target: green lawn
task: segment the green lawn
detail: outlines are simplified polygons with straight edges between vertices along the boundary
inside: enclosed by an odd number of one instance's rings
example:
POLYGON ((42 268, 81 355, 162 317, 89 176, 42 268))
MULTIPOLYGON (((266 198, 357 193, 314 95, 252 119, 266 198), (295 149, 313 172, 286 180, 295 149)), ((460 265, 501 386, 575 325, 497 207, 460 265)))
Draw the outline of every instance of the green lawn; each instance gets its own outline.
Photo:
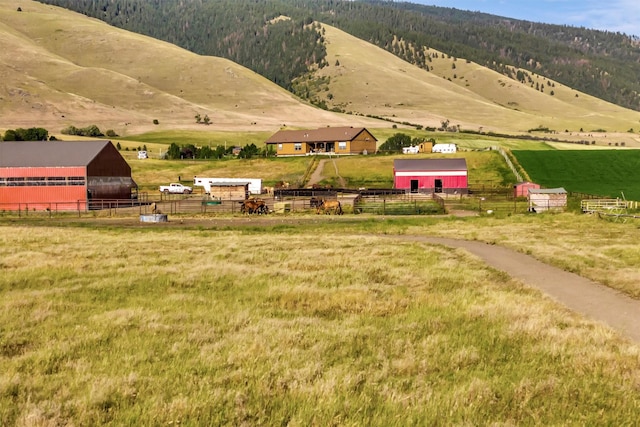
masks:
POLYGON ((533 181, 547 188, 562 187, 569 191, 615 198, 624 196, 627 200, 640 200, 640 150, 586 150, 528 151, 512 150, 515 156, 520 164, 527 172, 533 181))

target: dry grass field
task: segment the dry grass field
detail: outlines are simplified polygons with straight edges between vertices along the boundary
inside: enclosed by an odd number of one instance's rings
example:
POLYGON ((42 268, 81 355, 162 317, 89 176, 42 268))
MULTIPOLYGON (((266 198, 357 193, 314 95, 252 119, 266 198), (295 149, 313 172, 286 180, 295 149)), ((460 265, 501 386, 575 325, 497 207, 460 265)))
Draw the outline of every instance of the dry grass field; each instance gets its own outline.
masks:
MULTIPOLYGON (((118 220, 1 220, 0 225, 0 365, 0 424, 23 426, 64 425, 430 425, 453 424, 476 425, 633 425, 640 407, 640 348, 607 328, 576 315, 459 250, 382 238, 376 234, 436 234, 485 239, 527 250, 543 258, 549 256, 582 273, 610 274, 613 270, 606 261, 619 258, 639 231, 627 223, 594 228, 593 219, 571 215, 546 215, 493 222, 489 219, 373 219, 362 221, 311 219, 303 225, 278 221, 266 226, 217 227, 213 225, 138 226, 118 220), (582 264, 601 252, 589 272, 582 264), (542 230, 555 226, 554 237, 542 236, 542 230)), ((631 253, 614 268, 626 267, 632 275, 631 253)))

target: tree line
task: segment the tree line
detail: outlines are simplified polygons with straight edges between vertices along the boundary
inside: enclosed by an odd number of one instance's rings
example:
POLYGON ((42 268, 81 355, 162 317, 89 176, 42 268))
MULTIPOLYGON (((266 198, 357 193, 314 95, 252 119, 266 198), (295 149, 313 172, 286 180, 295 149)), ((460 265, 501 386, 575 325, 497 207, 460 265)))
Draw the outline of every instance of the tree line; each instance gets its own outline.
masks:
POLYGON ((621 106, 638 110, 640 103, 640 39, 624 34, 566 26, 536 23, 447 8, 381 0, 346 1, 328 0, 39 0, 44 3, 61 6, 102 20, 112 25, 173 43, 196 53, 227 58, 256 72, 288 90, 292 90, 295 80, 313 70, 327 65, 324 39, 313 22, 321 22, 335 26, 353 35, 387 50, 407 61, 428 70, 430 58, 424 53, 427 48, 434 48, 454 57, 467 59, 514 78, 509 66, 514 66, 556 80, 565 85, 621 106), (403 44, 393 43, 399 39, 403 44))

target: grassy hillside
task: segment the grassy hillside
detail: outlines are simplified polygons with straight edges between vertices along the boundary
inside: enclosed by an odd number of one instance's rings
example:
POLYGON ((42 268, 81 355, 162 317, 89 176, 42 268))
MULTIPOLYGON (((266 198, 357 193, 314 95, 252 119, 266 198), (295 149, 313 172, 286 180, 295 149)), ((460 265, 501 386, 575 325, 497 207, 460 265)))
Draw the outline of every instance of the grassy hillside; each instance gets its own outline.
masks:
POLYGON ((640 200, 640 152, 635 150, 565 151, 522 151, 514 150, 513 153, 522 167, 526 170, 532 180, 548 188, 563 187, 567 190, 571 191, 616 198, 623 196, 630 200, 640 200))
POLYGON ((412 65, 381 49, 330 26, 324 26, 329 66, 317 71, 317 78, 329 79, 328 88, 320 90, 319 95, 329 106, 351 112, 383 117, 400 122, 406 122, 433 127, 440 127, 443 121, 449 121, 449 126, 476 131, 505 130, 512 132, 526 132, 531 129, 548 128, 551 132, 547 136, 569 139, 602 138, 595 130, 605 130, 629 141, 638 141, 636 134, 627 131, 640 129, 640 113, 620 107, 581 93, 540 76, 534 76, 534 87, 509 79, 498 73, 460 58, 451 58, 441 52, 429 51, 437 56, 430 64, 434 69, 428 72, 412 65), (535 89, 535 84, 545 86, 545 93, 535 89))
MULTIPOLYGON (((353 125, 389 131, 393 124, 403 129, 403 123, 439 128, 444 120, 453 128, 516 133, 543 127, 556 132, 544 135, 577 140, 587 138, 604 141, 604 134, 592 132, 606 129, 608 141, 627 141, 627 147, 636 144, 635 134, 626 131, 640 128, 640 113, 620 108, 554 83, 544 93, 459 58, 455 60, 440 53, 432 62, 434 70, 428 72, 413 66, 391 54, 329 26, 324 27, 329 63, 315 76, 329 78, 328 86, 319 92, 329 105, 354 114, 348 115, 331 113, 304 104, 274 84, 238 65, 219 58, 198 56, 172 45, 114 28, 79 14, 34 2, 23 5, 20 13, 10 0, 0 0, 0 35, 4 42, 0 54, 0 128, 43 126, 55 134, 64 127, 97 124, 102 130, 113 129, 122 136, 178 129, 199 132, 242 131, 271 133, 282 127, 316 127, 330 125, 353 125), (197 113, 211 117, 211 126, 196 125, 194 117, 197 113), (385 117, 385 122, 365 116, 385 117)), ((539 77, 541 85, 550 83, 539 77)))
POLYGON ((20 13, 14 1, 0 0, 0 37, 3 41, 0 57, 0 129, 37 126, 47 128, 54 134, 67 125, 84 126, 96 123, 102 130, 113 129, 121 135, 168 129, 277 131, 281 126, 317 127, 329 125, 356 125, 371 126, 380 122, 362 117, 345 116, 321 110, 302 103, 280 87, 241 66, 220 58, 199 56, 170 44, 108 26, 102 22, 63 9, 32 2, 22 4, 20 13), (210 116, 211 126, 196 125, 194 117, 197 113, 210 116))

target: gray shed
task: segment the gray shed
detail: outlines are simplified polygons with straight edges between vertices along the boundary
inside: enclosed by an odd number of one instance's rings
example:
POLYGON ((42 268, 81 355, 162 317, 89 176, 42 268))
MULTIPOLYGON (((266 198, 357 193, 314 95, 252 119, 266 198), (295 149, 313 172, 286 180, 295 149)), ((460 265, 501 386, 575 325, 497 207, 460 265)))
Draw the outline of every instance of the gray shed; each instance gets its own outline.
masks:
POLYGON ((529 211, 538 213, 550 210, 560 211, 564 211, 567 205, 567 193, 565 189, 560 187, 561 188, 545 189, 539 189, 529 188, 528 191, 529 211))

